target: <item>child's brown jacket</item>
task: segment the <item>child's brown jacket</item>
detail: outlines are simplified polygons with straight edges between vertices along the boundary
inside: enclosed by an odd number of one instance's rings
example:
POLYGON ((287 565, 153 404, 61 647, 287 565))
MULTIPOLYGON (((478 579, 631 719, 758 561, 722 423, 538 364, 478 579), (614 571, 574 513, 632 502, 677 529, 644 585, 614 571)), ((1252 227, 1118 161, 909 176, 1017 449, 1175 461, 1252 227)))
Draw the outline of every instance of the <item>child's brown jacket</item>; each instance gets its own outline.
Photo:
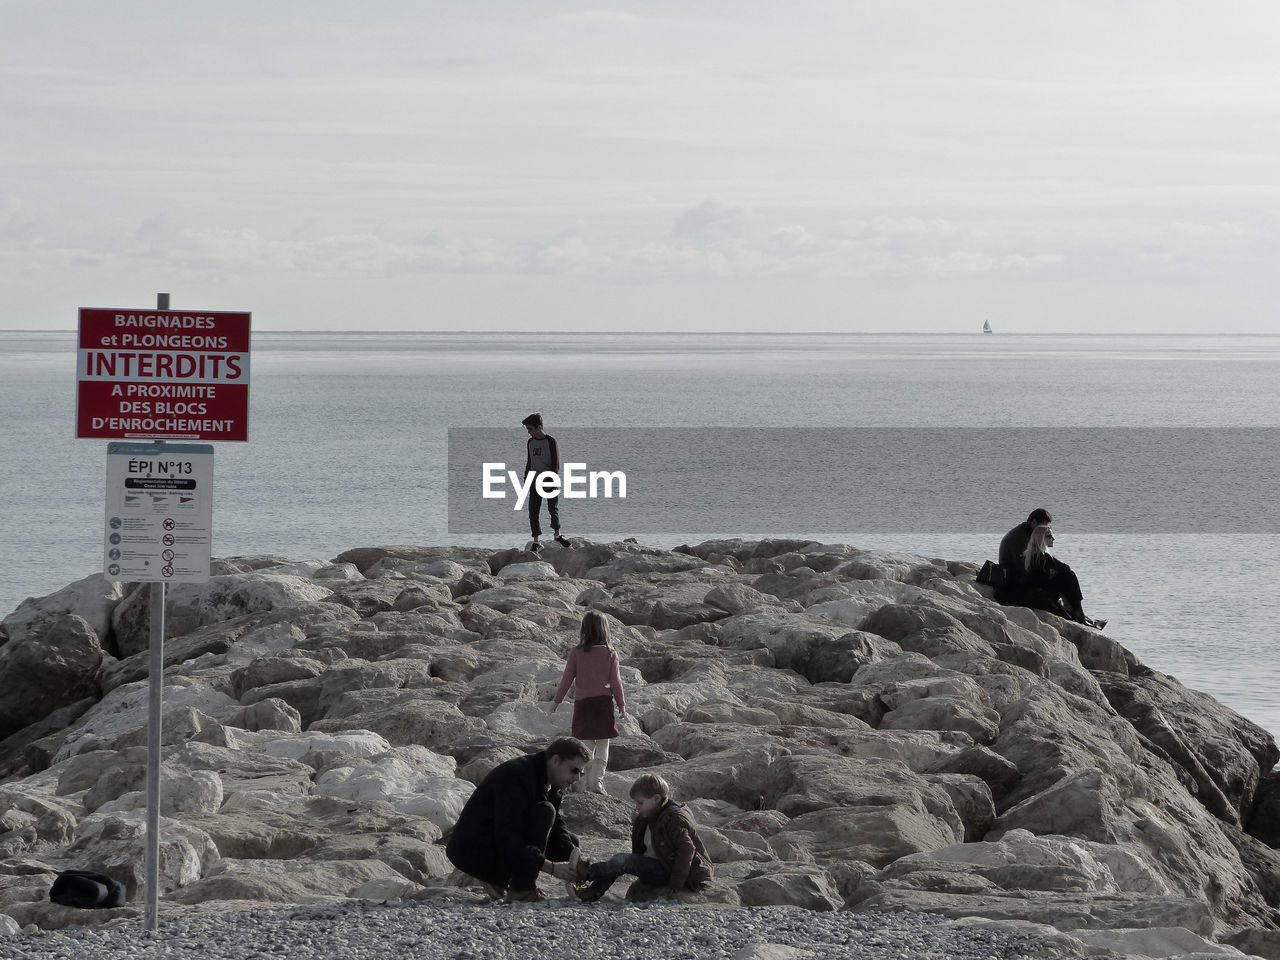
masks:
POLYGON ((674 889, 699 890, 712 880, 713 870, 710 859, 697 833, 694 818, 683 805, 670 800, 657 812, 651 823, 642 817, 634 818, 632 830, 632 853, 645 854, 659 859, 669 871, 669 885, 674 889), (646 827, 651 828, 654 850, 646 850, 644 841, 646 827))

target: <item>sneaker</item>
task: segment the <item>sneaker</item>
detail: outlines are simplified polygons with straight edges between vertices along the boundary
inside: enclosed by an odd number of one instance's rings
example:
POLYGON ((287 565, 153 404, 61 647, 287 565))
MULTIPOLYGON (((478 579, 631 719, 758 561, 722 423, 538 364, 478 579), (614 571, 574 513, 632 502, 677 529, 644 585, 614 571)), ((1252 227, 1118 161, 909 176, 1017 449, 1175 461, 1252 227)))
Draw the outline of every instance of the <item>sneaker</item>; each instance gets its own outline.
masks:
POLYGON ((578 892, 577 887, 589 881, 590 877, 589 872, 592 861, 582 856, 580 848, 574 847, 570 853, 569 861, 575 872, 573 880, 565 880, 564 884, 568 895, 571 899, 577 898, 578 892))
POLYGON ((499 901, 505 899, 507 895, 506 889, 484 881, 479 881, 481 886, 491 901, 499 901))
POLYGON ((1088 619, 1087 621, 1089 625, 1095 629, 1100 630, 1106 627, 1108 621, 1104 619, 1088 619))
POLYGON ((542 546, 539 541, 534 540, 530 545, 528 549, 531 553, 537 554, 541 552, 542 546))
POLYGON ((568 539, 557 533, 554 538, 555 542, 564 548, 568 548, 572 546, 568 539))
POLYGON ((574 887, 574 893, 576 898, 583 902, 594 902, 599 900, 603 895, 604 891, 599 888, 592 881, 587 883, 579 884, 574 887))

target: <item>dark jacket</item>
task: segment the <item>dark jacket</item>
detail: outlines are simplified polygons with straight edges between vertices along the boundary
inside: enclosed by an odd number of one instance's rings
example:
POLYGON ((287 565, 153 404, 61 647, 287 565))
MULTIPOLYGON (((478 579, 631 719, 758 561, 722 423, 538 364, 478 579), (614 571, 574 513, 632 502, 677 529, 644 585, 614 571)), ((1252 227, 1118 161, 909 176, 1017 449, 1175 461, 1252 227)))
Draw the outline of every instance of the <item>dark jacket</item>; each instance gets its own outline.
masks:
POLYGON ((1015 580, 1020 578, 1019 573, 1023 568, 1023 554, 1026 549, 1035 525, 1028 521, 1024 521, 1013 528, 1003 537, 1000 543, 998 558, 1000 566, 1004 569, 1007 583, 1011 575, 1015 580))
POLYGON ((660 860, 669 872, 669 886, 675 889, 699 890, 712 880, 713 870, 710 859, 697 833, 694 818, 683 805, 670 800, 649 820, 636 816, 632 828, 632 853, 646 854, 660 860), (654 849, 647 851, 644 842, 646 826, 651 829, 654 849))
POLYGON ((1044 553, 1038 556, 1028 571, 1024 560, 1020 565, 1024 582, 1028 587, 1037 588, 1046 588, 1057 582, 1063 573, 1071 571, 1070 566, 1049 553, 1044 553))
POLYGON ((516 877, 535 877, 544 859, 567 861, 578 840, 567 830, 559 812, 563 792, 549 787, 546 774, 547 753, 541 752, 509 760, 499 765, 486 776, 465 804, 446 847, 448 858, 461 870, 484 881, 505 887, 516 877), (545 851, 528 842, 525 835, 528 816, 533 807, 540 802, 549 802, 555 809, 554 821, 545 851))

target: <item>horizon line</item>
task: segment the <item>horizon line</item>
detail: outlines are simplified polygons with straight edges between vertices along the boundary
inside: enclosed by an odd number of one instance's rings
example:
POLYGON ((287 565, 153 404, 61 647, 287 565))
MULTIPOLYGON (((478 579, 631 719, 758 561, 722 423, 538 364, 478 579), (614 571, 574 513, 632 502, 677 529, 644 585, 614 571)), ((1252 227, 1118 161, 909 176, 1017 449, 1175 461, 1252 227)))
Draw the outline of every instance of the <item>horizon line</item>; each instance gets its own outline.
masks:
MULTIPOLYGON (((786 337, 849 336, 885 336, 1028 337, 1057 336, 1084 337, 1190 337, 1211 338, 1234 337, 1280 337, 1280 332, 1172 332, 1126 331, 1090 332, 1070 331, 1009 331, 987 334, 982 331, 913 331, 877 330, 855 331, 833 330, 817 331, 693 330, 616 330, 612 331, 565 329, 527 330, 482 330, 452 329, 438 330, 404 329, 364 330, 338 329, 267 328, 251 331, 256 333, 322 335, 482 335, 505 336, 558 336, 569 335, 593 337, 614 336, 763 336, 786 337)), ((0 334, 63 333, 74 335, 79 332, 77 328, 0 328, 0 334)))

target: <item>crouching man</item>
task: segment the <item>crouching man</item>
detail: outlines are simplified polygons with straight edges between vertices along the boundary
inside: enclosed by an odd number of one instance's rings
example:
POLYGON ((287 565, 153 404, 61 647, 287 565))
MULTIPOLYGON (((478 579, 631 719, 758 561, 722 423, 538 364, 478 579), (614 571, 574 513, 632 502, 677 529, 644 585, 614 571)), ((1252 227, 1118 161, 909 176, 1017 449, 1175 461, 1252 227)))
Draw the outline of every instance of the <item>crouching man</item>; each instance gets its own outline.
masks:
POLYGON ((586 745, 575 738, 561 738, 552 742, 545 750, 501 763, 485 777, 465 804, 446 847, 447 856, 457 868, 479 880, 493 899, 543 900, 536 884, 539 871, 564 881, 578 880, 575 866, 579 840, 567 830, 559 812, 563 790, 580 780, 591 757, 586 745))

